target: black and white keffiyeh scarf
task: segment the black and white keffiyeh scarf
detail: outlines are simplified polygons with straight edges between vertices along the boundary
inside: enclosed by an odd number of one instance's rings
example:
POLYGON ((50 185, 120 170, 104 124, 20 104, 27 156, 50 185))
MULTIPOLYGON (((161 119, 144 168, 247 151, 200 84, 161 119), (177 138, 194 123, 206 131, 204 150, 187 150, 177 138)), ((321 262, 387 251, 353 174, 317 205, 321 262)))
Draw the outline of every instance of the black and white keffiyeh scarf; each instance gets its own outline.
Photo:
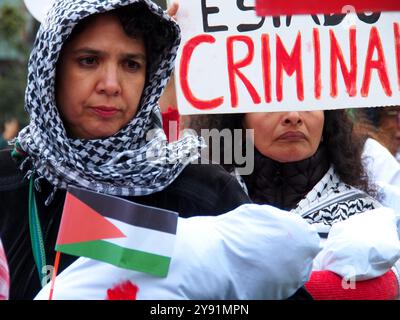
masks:
POLYGON ((270 204, 299 215, 311 224, 313 224, 321 235, 327 234, 333 224, 345 220, 354 215, 380 207, 380 203, 363 191, 344 183, 340 178, 333 165, 329 165, 324 148, 319 148, 316 154, 310 158, 295 162, 282 164, 263 156, 256 152, 255 163, 255 171, 252 175, 260 181, 255 181, 248 177, 242 178, 236 170, 232 173, 238 180, 242 187, 256 203, 270 204), (285 204, 289 205, 288 209, 281 206, 285 204), (259 192, 254 192, 257 187, 259 192), (263 194, 264 198, 259 197, 263 194))
POLYGON ((24 163, 30 163, 32 168, 28 175, 34 172, 40 178, 46 178, 55 188, 66 189, 69 184, 108 194, 126 196, 150 194, 161 190, 170 184, 191 161, 197 159, 199 149, 204 144, 198 137, 188 136, 177 142, 169 144, 162 129, 158 100, 171 74, 180 40, 180 29, 162 9, 149 0, 56 0, 39 30, 29 62, 28 73, 28 82, 25 99, 25 107, 30 116, 30 123, 19 134, 17 139, 21 147, 29 156, 24 163), (166 20, 176 38, 163 52, 156 66, 152 65, 137 114, 127 125, 114 135, 105 139, 87 140, 68 138, 55 103, 55 84, 56 64, 61 48, 76 24, 89 15, 105 12, 142 1, 155 14, 166 20), (150 141, 148 135, 150 131, 152 135, 150 141))
POLYGON ((332 165, 323 177, 313 188, 297 205, 298 206, 291 211, 300 215, 310 223, 314 225, 320 233, 328 232, 330 228, 333 224, 347 219, 351 216, 380 207, 382 206, 379 202, 364 192, 346 184, 340 178, 332 165))

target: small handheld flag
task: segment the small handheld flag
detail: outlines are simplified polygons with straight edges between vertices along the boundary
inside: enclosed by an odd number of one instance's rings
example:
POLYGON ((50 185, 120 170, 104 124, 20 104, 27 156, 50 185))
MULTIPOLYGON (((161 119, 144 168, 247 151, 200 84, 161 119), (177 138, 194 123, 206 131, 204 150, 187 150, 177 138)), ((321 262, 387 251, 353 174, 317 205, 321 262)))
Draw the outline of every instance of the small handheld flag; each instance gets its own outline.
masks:
POLYGON ((118 197, 106 195, 74 187, 68 187, 61 223, 56 244, 56 251, 78 256, 83 256, 109 263, 119 267, 142 272, 161 277, 167 276, 175 241, 178 217, 178 213, 170 211, 138 204, 118 197))

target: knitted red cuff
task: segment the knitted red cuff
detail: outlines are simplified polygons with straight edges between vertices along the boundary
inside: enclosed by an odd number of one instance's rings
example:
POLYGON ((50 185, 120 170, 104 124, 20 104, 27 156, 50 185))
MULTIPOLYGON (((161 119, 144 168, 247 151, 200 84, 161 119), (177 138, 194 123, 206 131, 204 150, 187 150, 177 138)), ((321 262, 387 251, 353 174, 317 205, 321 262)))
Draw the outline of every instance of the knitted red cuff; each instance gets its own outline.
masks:
POLYGON ((379 277, 368 280, 352 282, 344 280, 338 275, 330 271, 314 271, 311 275, 310 280, 305 285, 306 288, 315 300, 391 300, 399 298, 398 280, 392 270, 379 277))

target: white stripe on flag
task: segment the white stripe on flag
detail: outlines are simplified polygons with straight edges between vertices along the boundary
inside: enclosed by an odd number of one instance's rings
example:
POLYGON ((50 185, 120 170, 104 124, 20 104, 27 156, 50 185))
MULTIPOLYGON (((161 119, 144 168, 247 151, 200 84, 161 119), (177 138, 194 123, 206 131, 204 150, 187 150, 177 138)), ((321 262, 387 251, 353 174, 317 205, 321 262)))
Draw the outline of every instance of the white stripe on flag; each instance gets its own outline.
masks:
POLYGON ((154 254, 171 257, 174 246, 176 235, 155 230, 131 225, 111 218, 106 218, 118 228, 126 235, 126 238, 103 239, 103 240, 125 248, 132 249, 154 254))

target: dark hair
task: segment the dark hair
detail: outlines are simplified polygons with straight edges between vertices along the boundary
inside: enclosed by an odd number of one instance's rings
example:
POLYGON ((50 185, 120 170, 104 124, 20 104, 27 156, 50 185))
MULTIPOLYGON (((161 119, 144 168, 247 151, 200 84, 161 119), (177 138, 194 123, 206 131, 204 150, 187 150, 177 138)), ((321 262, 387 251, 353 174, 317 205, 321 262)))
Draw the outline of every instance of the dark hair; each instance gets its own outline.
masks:
POLYGON ((366 137, 355 132, 353 123, 344 109, 340 110, 328 110, 324 111, 325 116, 325 120, 323 132, 323 143, 327 146, 328 157, 334 166, 336 171, 343 182, 350 185, 358 188, 368 193, 373 196, 377 196, 375 187, 370 181, 367 173, 362 161, 362 154, 366 137))
POLYGON ((65 43, 69 41, 82 32, 86 27, 96 16, 109 13, 114 14, 118 17, 125 32, 130 37, 143 39, 146 48, 147 68, 147 75, 157 68, 161 61, 163 53, 170 49, 170 47, 178 35, 172 27, 169 22, 152 12, 144 2, 138 2, 127 6, 121 7, 111 11, 92 15, 85 18, 75 26, 65 43))
MULTIPOLYGON (((324 112, 325 119, 323 131, 323 143, 326 147, 328 159, 334 166, 337 173, 343 182, 350 185, 358 188, 373 196, 377 196, 375 188, 369 181, 368 176, 361 159, 365 138, 355 133, 353 129, 353 123, 348 116, 345 110, 328 110, 324 112)), ((192 116, 191 121, 191 128, 195 130, 199 134, 201 134, 201 129, 215 129, 220 130, 227 129, 232 131, 235 129, 243 129, 242 125, 244 114, 225 114, 223 115, 208 115, 192 116)), ((234 165, 227 165, 222 163, 226 170, 231 171, 233 170, 234 165)), ((221 152, 220 159, 224 159, 224 148, 220 147, 221 152)))

